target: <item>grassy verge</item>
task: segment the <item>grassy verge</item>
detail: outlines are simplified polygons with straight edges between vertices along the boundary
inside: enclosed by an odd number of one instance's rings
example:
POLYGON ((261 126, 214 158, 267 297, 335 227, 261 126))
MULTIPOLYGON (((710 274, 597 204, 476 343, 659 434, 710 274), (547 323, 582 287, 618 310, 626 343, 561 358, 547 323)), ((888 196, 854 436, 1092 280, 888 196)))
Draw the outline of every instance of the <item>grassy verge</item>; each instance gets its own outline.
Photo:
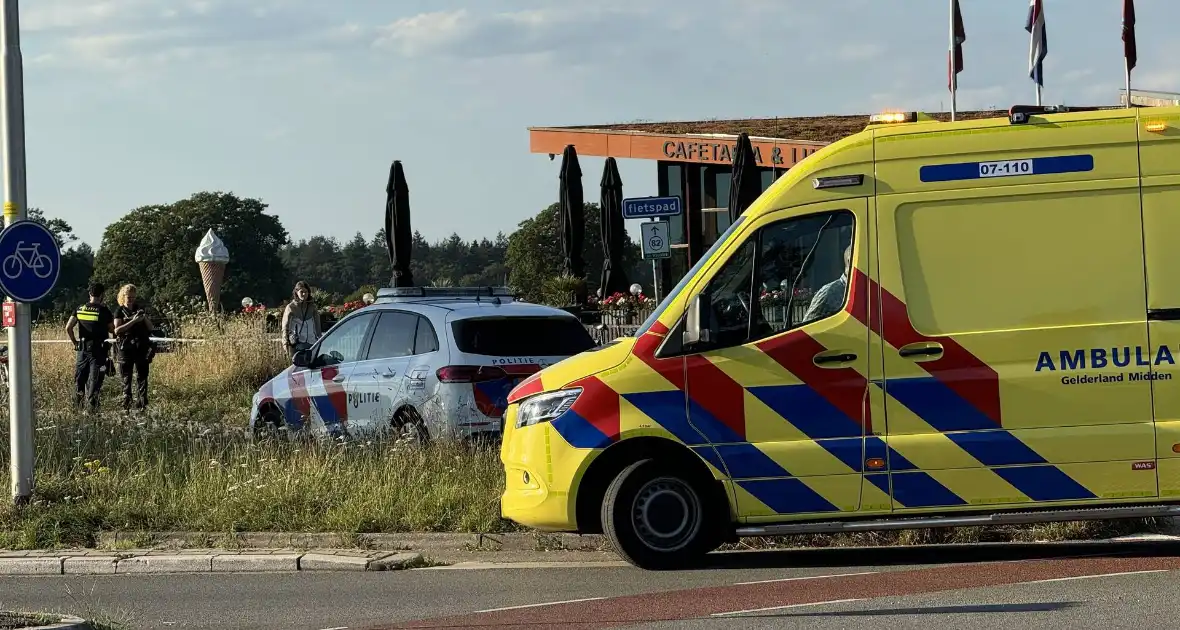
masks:
MULTIPOLYGON (((118 410, 122 385, 113 377, 104 388, 103 412, 93 417, 71 411, 73 354, 68 345, 38 344, 34 345, 34 402, 36 406, 37 494, 33 504, 18 512, 5 501, 0 506, 0 548, 35 548, 94 545, 99 532, 121 530, 226 533, 246 531, 364 533, 399 532, 503 532, 514 528, 498 518, 498 499, 504 478, 495 449, 440 444, 422 448, 396 442, 248 441, 244 435, 252 392, 286 365, 286 356, 265 336, 257 319, 237 318, 215 324, 194 320, 182 334, 214 340, 180 347, 176 352, 159 355, 151 369, 151 410, 131 416, 118 410)), ((972 528, 742 541, 740 547, 876 545, 1021 540, 1059 540, 1095 538, 1157 529, 1156 521, 1070 523, 1014 528, 972 528)), ((7 407, 0 408, 0 444, 7 445, 7 407)), ((59 338, 58 330, 38 330, 39 338, 59 338)), ((0 481, 8 489, 8 468, 5 456, 0 481)))

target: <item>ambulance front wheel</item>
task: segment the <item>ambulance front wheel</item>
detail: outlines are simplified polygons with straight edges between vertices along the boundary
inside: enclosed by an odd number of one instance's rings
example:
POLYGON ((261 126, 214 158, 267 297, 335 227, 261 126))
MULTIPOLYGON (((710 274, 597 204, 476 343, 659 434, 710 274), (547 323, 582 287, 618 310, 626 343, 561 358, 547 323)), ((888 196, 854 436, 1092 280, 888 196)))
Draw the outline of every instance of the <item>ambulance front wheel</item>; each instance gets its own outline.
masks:
POLYGON ((716 506, 712 506, 704 482, 649 458, 629 465, 608 485, 602 506, 601 519, 604 534, 619 555, 634 566, 651 570, 664 570, 689 567, 698 562, 704 555, 718 547, 722 541, 716 506))

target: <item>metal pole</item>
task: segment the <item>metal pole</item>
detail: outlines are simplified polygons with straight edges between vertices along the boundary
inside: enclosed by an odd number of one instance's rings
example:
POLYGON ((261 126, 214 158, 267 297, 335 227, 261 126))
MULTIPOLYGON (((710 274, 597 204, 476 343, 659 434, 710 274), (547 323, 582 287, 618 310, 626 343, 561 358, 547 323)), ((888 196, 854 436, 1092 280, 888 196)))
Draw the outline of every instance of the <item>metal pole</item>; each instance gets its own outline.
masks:
POLYGON ((950 23, 949 30, 948 69, 948 76, 950 85, 951 97, 951 121, 955 121, 957 108, 956 98, 957 88, 957 76, 955 72, 955 34, 954 11, 954 0, 949 0, 949 19, 950 23))
POLYGON ((1041 107, 1042 103, 1042 90, 1043 90, 1042 86, 1038 84, 1036 90, 1036 105, 1041 107))
POLYGON ((1128 108, 1132 107, 1131 100, 1131 72, 1130 68, 1126 68, 1126 73, 1125 79, 1126 85, 1126 105, 1128 108))
MULTIPOLYGON (((4 140, 1 158, 3 162, 4 221, 5 227, 27 217, 25 144, 22 57, 20 48, 18 0, 3 0, 2 26, 0 33, 3 61, 3 90, 0 99, 3 109, 3 118, 0 129, 4 140)), ((15 504, 21 505, 30 501, 33 490, 33 417, 31 399, 31 349, 30 308, 28 304, 17 302, 15 306, 16 323, 7 330, 8 340, 10 375, 9 398, 12 496, 15 504)))
POLYGON ((652 259, 653 283, 653 297, 656 303, 658 304, 660 300, 659 293, 660 289, 659 284, 659 271, 658 267, 659 263, 658 259, 652 259))

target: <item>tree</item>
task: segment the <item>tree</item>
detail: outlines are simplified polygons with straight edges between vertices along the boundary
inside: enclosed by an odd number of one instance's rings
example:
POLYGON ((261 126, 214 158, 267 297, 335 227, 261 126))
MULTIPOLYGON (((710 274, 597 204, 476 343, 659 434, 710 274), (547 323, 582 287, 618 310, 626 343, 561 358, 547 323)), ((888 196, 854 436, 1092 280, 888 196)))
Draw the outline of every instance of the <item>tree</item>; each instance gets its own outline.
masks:
POLYGON ((78 240, 70 224, 64 220, 59 218, 48 218, 40 208, 30 207, 27 212, 27 216, 28 220, 37 222, 45 226, 54 236, 57 241, 59 248, 63 250, 69 245, 78 240))
POLYGON ((48 312, 56 313, 60 315, 67 313, 88 300, 87 289, 93 270, 94 255, 90 245, 79 241, 70 224, 61 218, 47 217, 41 208, 28 208, 27 219, 43 224, 54 236, 61 251, 61 267, 55 287, 45 298, 33 305, 32 317, 37 318, 48 312))
MULTIPOLYGON (((517 231, 507 238, 506 264, 510 272, 510 284, 518 289, 526 299, 537 301, 541 299, 540 291, 546 282, 561 273, 562 257, 557 213, 559 205, 554 203, 533 217, 520 223, 517 231)), ((592 295, 599 285, 604 257, 600 227, 600 213, 597 203, 585 203, 586 226, 583 247, 586 275, 583 279, 592 295)), ((639 247, 627 235, 625 239, 623 265, 628 271, 628 276, 641 283, 650 278, 650 265, 646 265, 646 274, 644 274, 639 247)))
POLYGON ((129 282, 137 285, 140 294, 157 305, 186 302, 191 297, 204 295, 200 273, 194 258, 195 249, 208 229, 213 229, 229 249, 230 259, 221 291, 221 302, 228 309, 236 308, 242 297, 249 296, 257 302, 274 305, 289 297, 291 281, 289 273, 280 256, 280 249, 289 242, 288 234, 278 218, 264 213, 268 205, 257 199, 243 198, 224 192, 201 192, 171 204, 144 206, 134 210, 108 227, 95 260, 94 276, 112 288, 129 282))

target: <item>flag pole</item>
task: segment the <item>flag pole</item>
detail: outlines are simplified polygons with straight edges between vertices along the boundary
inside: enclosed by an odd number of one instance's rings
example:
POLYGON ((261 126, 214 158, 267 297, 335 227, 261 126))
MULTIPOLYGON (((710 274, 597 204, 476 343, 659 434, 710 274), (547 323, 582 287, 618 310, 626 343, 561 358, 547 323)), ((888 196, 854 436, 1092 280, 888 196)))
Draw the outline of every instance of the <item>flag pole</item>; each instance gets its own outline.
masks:
POLYGON ((949 0, 949 37, 948 60, 948 69, 950 80, 951 102, 951 116, 950 118, 952 122, 956 120, 957 106, 957 76, 955 72, 955 29, 954 10, 955 0, 949 0))
POLYGON ((1131 72, 1130 68, 1126 68, 1125 74, 1126 88, 1126 105, 1129 109, 1132 105, 1131 102, 1131 72))
POLYGON ((1036 105, 1041 107, 1042 103, 1042 95, 1043 87, 1039 83, 1036 88, 1036 105))
POLYGON ((1124 43, 1124 59, 1126 94, 1126 108, 1132 108, 1131 73, 1137 62, 1137 47, 1135 39, 1135 13, 1133 0, 1124 0, 1123 9, 1122 39, 1124 43))

